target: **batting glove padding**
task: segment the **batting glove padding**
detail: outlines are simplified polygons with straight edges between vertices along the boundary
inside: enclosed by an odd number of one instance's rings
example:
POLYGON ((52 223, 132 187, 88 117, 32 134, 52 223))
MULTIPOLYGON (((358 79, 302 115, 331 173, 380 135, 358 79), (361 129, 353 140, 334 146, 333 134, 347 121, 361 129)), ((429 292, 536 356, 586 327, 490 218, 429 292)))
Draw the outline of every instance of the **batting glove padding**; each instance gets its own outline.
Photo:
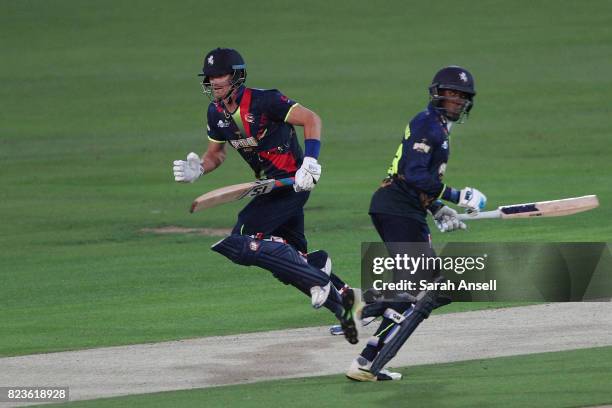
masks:
POLYGON ((192 183, 200 177, 204 173, 200 157, 196 153, 192 152, 188 154, 188 155, 186 160, 177 160, 173 162, 173 170, 175 181, 180 182, 187 182, 192 183))
POLYGON ((294 188, 295 192, 306 191, 311 191, 319 180, 321 173, 321 167, 315 158, 310 157, 306 156, 308 157, 304 157, 302 165, 297 171, 295 175, 294 188))
POLYGON ((458 215, 457 211, 447 206, 443 206, 437 211, 433 215, 435 223, 438 229, 442 232, 451 232, 459 229, 463 230, 467 228, 466 224, 459 220, 457 216, 458 215))
POLYGON ((486 206, 487 199, 485 195, 478 190, 470 187, 466 187, 460 191, 460 196, 458 204, 461 207, 466 208, 470 212, 478 212, 486 206))

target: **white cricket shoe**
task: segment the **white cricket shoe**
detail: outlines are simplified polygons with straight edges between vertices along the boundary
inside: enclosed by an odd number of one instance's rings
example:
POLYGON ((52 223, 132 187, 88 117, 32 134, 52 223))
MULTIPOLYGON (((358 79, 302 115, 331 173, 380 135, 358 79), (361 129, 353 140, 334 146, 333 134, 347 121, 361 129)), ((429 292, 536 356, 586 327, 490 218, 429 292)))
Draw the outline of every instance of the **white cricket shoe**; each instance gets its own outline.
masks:
POLYGON ((349 369, 346 373, 347 378, 357 381, 377 381, 400 380, 402 379, 402 373, 392 372, 386 369, 382 369, 377 376, 370 372, 370 367, 373 364, 363 357, 359 355, 352 363, 349 369))
POLYGON ((328 284, 323 287, 319 286, 315 286, 310 289, 311 297, 311 301, 313 308, 317 309, 321 307, 326 301, 329 295, 331 288, 331 280, 328 284))

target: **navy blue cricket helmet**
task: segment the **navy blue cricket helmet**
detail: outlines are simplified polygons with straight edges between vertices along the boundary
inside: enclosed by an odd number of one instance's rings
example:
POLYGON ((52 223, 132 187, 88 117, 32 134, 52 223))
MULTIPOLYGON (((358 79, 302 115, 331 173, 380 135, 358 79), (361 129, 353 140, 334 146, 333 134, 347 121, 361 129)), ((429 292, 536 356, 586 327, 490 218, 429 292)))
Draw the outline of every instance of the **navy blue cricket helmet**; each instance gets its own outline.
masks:
POLYGON ((461 121, 464 117, 468 115, 474 104, 473 99, 476 94, 473 76, 469 71, 459 66, 452 65, 441 69, 435 75, 429 88, 431 99, 433 106, 442 111, 450 120, 457 121, 461 121), (441 108, 442 101, 449 98, 440 95, 440 91, 444 89, 458 91, 465 94, 465 98, 461 98, 464 102, 462 110, 458 116, 453 116, 441 108))
POLYGON ((212 88, 210 82, 210 77, 220 76, 228 74, 232 74, 231 81, 232 86, 228 96, 234 90, 244 84, 246 80, 246 65, 243 58, 235 49, 227 48, 216 48, 209 52, 204 59, 202 71, 198 76, 204 77, 202 81, 203 92, 212 98, 212 88))

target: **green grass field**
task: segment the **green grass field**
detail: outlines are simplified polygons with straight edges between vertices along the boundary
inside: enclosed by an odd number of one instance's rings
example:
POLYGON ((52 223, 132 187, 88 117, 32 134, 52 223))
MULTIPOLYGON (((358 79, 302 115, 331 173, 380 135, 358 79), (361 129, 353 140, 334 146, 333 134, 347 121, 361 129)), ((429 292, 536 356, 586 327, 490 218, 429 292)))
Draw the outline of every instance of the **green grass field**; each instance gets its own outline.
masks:
POLYGON ((188 391, 170 392, 70 403, 57 406, 80 407, 190 407, 215 406, 268 407, 276 405, 298 407, 326 406, 341 407, 370 406, 425 407, 529 407, 546 408, 594 406, 612 402, 612 391, 608 388, 612 378, 612 347, 469 361, 436 365, 407 367, 399 371, 406 377, 404 381, 381 383, 357 383, 348 381, 341 375, 316 377, 278 381, 271 381, 235 386, 227 386, 188 391))
POLYGON ((170 161, 205 148, 203 113, 208 100, 200 92, 196 77, 204 51, 221 43, 240 48, 249 64, 249 85, 257 87, 275 87, 317 111, 324 120, 323 177, 307 207, 307 228, 311 248, 326 248, 333 256, 337 271, 350 282, 358 282, 360 241, 378 240, 367 215, 368 200, 387 167, 408 119, 426 104, 426 85, 437 68, 450 63, 463 64, 475 73, 479 93, 471 119, 454 131, 447 183, 458 186, 475 185, 489 195, 491 205, 597 193, 603 205, 599 210, 569 218, 505 223, 493 221, 474 223, 468 232, 444 236, 434 233, 435 240, 498 241, 563 241, 610 240, 612 225, 600 221, 611 216, 610 148, 607 138, 611 115, 606 99, 612 88, 605 66, 609 62, 610 36, 603 11, 610 3, 577 7, 572 2, 510 5, 498 1, 449 10, 450 2, 397 12, 393 7, 355 4, 349 10, 330 4, 302 5, 301 17, 281 1, 262 8, 247 4, 233 18, 238 29, 225 34, 225 19, 203 18, 212 10, 195 1, 172 9, 162 3, 111 3, 82 5, 65 2, 3 2, 0 20, 3 28, 2 100, 0 140, 3 229, 1 238, 2 282, 0 322, 7 329, 0 339, 0 355, 6 355, 328 323, 332 321, 326 313, 312 313, 303 299, 278 283, 264 271, 236 267, 207 249, 219 238, 195 236, 157 236, 141 233, 141 229, 171 225, 189 227, 231 227, 242 202, 195 215, 186 213, 192 198, 209 189, 250 179, 250 170, 234 153, 218 171, 191 185, 178 185, 172 181, 170 161), (230 322, 217 312, 227 306, 246 311, 244 321, 230 322), (267 290, 270 304, 260 303, 258 293, 267 290), (440 15, 440 25, 417 16, 440 15), (248 29, 249 21, 267 30, 248 29))
MULTIPOLYGON (((305 210, 310 249, 324 248, 333 255, 336 273, 358 285, 360 242, 378 240, 367 214, 369 199, 389 164, 409 119, 426 105, 428 84, 436 70, 447 64, 462 64, 475 75, 478 94, 472 116, 466 124, 453 128, 451 157, 445 182, 456 187, 474 186, 487 194, 490 206, 597 193, 602 206, 595 211, 565 218, 508 222, 484 221, 471 224, 468 232, 443 235, 433 231, 435 241, 610 241, 612 212, 611 78, 612 33, 609 27, 612 2, 533 1, 423 2, 417 4, 395 1, 355 2, 239 2, 179 1, 90 2, 6 0, 0 3, 0 101, 0 208, 2 231, 0 238, 0 356, 4 356, 333 323, 333 318, 323 311, 314 313, 304 297, 279 283, 263 270, 237 267, 208 249, 219 238, 180 234, 165 236, 143 233, 142 229, 168 226, 230 228, 243 202, 192 215, 187 211, 192 198, 210 189, 250 180, 251 172, 233 151, 220 169, 192 185, 175 184, 170 162, 206 148, 204 114, 208 99, 201 94, 197 76, 204 53, 218 45, 238 48, 248 63, 248 86, 278 89, 316 111, 324 121, 322 155, 323 175, 305 210), (220 312, 229 309, 235 312, 231 320, 220 312)), ((497 305, 454 305, 450 311, 497 305)))

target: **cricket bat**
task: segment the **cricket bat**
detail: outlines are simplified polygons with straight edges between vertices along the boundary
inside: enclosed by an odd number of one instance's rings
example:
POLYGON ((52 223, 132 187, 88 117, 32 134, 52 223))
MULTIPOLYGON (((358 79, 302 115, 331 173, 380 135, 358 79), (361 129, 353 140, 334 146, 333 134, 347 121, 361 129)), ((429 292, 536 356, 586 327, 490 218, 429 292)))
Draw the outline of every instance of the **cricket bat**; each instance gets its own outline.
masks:
POLYGON ((564 216, 586 211, 593 209, 599 206, 599 202, 596 195, 588 195, 586 196, 539 202, 501 206, 492 211, 479 212, 474 214, 461 214, 457 217, 463 221, 467 220, 486 219, 494 219, 498 218, 505 219, 525 218, 534 217, 547 217, 564 216))
POLYGON ((294 184, 295 177, 280 179, 271 179, 259 180, 252 182, 244 183, 223 187, 204 194, 196 198, 193 202, 190 209, 191 213, 223 204, 239 200, 245 197, 254 197, 260 195, 266 194, 278 188, 290 186, 294 184))

